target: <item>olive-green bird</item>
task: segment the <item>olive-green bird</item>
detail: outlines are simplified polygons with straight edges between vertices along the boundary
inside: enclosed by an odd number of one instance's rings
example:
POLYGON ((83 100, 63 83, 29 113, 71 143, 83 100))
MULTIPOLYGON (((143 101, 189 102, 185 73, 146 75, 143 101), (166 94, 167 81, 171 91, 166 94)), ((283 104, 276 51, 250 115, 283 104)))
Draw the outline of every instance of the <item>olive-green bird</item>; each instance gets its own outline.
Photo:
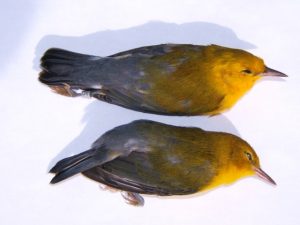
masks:
POLYGON ((207 46, 180 44, 164 44, 134 49, 104 57, 85 55, 54 48, 47 51, 41 59, 42 72, 40 74, 39 80, 49 86, 57 93, 68 96, 85 96, 94 97, 100 100, 134 110, 143 112, 166 115, 213 115, 218 114, 232 107, 237 101, 242 96, 252 87, 257 80, 265 76, 274 76, 287 77, 283 73, 269 68, 264 64, 263 60, 243 50, 211 45, 207 46))
POLYGON ((249 176, 256 175, 273 184, 275 183, 260 167, 258 156, 247 142, 236 136, 226 133, 205 131, 198 128, 183 128, 145 120, 140 120, 117 127, 106 133, 94 142, 90 150, 60 161, 49 171, 56 174, 50 182, 54 184, 79 173, 110 187, 123 191, 125 199, 132 205, 143 205, 143 198, 138 194, 147 194, 164 196, 177 195, 187 195, 211 189, 221 185, 227 185, 241 178, 249 176))

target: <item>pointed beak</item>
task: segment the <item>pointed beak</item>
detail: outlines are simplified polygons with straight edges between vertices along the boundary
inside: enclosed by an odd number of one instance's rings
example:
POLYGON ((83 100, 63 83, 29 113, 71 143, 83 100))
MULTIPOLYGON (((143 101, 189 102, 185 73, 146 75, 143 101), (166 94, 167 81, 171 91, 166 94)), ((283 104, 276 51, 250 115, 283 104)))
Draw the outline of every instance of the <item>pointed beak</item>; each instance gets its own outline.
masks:
POLYGON ((265 181, 274 185, 276 185, 276 182, 265 172, 260 168, 256 168, 255 166, 254 170, 257 176, 261 178, 265 181))
POLYGON ((287 75, 281 72, 270 68, 266 66, 265 69, 265 71, 259 75, 264 76, 268 76, 283 77, 288 77, 287 75))

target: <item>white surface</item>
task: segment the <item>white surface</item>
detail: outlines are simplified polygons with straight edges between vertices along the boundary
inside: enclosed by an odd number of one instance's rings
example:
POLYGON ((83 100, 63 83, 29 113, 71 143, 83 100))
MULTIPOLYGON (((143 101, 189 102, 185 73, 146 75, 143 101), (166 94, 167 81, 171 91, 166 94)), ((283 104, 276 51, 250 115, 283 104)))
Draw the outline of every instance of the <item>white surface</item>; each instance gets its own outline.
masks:
POLYGON ((202 1, 191 0, 111 1, 5 1, 1 0, 0 18, 1 24, 0 78, 1 86, 0 90, 1 158, 0 224, 37 224, 50 225, 70 224, 74 225, 111 224, 155 224, 190 225, 194 224, 217 225, 233 224, 293 225, 300 224, 299 208, 300 190, 299 174, 300 168, 299 158, 300 86, 300 68, 299 46, 300 34, 299 1, 224 1, 220 0, 202 1), (211 118, 195 117, 173 117, 157 116, 130 111, 119 107, 87 99, 72 99, 57 95, 38 82, 38 61, 44 50, 52 46, 98 55, 105 55, 134 47, 167 42, 205 44, 212 42, 229 46, 243 48, 264 58, 267 65, 290 75, 285 81, 260 81, 233 109, 221 116, 211 118), (212 130, 226 131, 240 135, 255 148, 260 157, 262 166, 278 183, 278 187, 273 187, 256 179, 248 178, 228 187, 223 187, 197 197, 163 199, 155 197, 145 197, 146 203, 143 208, 137 208, 126 205, 120 195, 99 190, 97 183, 91 181, 81 176, 76 176, 58 185, 52 186, 48 184, 52 176, 46 172, 55 162, 64 157, 86 150, 93 141, 104 132, 116 126, 141 118, 155 120, 185 126, 193 125, 212 130))

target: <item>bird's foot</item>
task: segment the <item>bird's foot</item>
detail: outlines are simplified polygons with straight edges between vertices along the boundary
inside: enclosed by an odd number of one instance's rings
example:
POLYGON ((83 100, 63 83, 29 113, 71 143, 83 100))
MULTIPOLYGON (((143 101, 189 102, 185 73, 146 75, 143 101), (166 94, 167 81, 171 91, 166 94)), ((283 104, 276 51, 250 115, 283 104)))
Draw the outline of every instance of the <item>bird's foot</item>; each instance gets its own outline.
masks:
POLYGON ((82 95, 89 97, 93 97, 98 99, 102 101, 104 101, 110 103, 112 102, 110 98, 107 95, 107 93, 108 91, 100 89, 93 89, 89 90, 86 90, 82 92, 82 95))
POLYGON ((62 86, 52 86, 51 88, 56 92, 63 95, 71 97, 75 97, 82 96, 80 97, 90 98, 94 97, 100 100, 109 102, 110 98, 109 100, 105 92, 99 89, 89 89, 85 90, 80 88, 74 88, 70 86, 70 85, 66 83, 62 83, 62 86))
POLYGON ((76 89, 72 88, 69 84, 65 83, 61 83, 64 85, 62 86, 60 86, 60 88, 61 92, 64 92, 59 94, 62 94, 66 96, 73 97, 77 97, 82 95, 81 91, 82 92, 80 89, 76 89))
POLYGON ((76 97, 81 95, 82 94, 77 92, 73 89, 72 89, 70 85, 66 83, 61 84, 63 85, 50 85, 50 88, 55 92, 62 95, 70 97, 76 97))
POLYGON ((131 192, 122 191, 121 194, 123 198, 124 198, 126 203, 134 206, 143 206, 144 204, 144 200, 142 196, 137 193, 131 192))

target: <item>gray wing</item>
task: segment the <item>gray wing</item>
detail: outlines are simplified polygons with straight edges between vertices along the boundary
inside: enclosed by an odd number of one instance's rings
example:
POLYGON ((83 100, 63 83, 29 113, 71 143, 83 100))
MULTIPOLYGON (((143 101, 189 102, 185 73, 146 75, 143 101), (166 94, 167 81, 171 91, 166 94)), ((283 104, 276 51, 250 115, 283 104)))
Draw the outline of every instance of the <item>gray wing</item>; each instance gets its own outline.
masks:
MULTIPOLYGON (((140 152, 132 152, 128 157, 119 157, 101 166, 96 166, 82 173, 91 179, 120 190, 144 194, 153 194, 162 196, 179 195, 183 195, 195 193, 198 189, 185 183, 184 178, 180 181, 176 178, 174 179, 166 174, 161 174, 160 171, 153 170, 153 166, 149 161, 147 154, 140 152)), ((193 174, 197 174, 205 172, 202 166, 192 167, 185 170, 186 173, 193 174)))
MULTIPOLYGON (((208 182, 215 173, 209 159, 195 162, 193 151, 199 151, 199 149, 207 146, 200 146, 188 140, 176 137, 176 129, 181 129, 176 127, 162 124, 150 121, 140 120, 124 126, 121 126, 106 134, 105 140, 101 139, 95 142, 94 147, 101 145, 105 142, 106 147, 115 151, 123 146, 122 154, 112 160, 83 172, 85 176, 102 183, 121 190, 139 193, 162 195, 182 195, 195 193, 208 182), (185 150, 189 150, 188 154, 174 152, 175 145, 185 146, 185 150)), ((195 134, 195 129, 187 129, 195 134)), ((199 128, 197 132, 202 132, 199 128)))
MULTIPOLYGON (((160 108, 147 97, 152 86, 151 79, 149 79, 152 75, 145 70, 144 65, 159 71, 165 71, 165 74, 174 72, 176 68, 173 64, 163 63, 154 59, 157 57, 165 55, 173 51, 176 46, 187 51, 193 50, 198 52, 201 47, 196 45, 162 44, 164 45, 147 46, 118 53, 105 58, 98 59, 99 62, 94 70, 98 72, 95 75, 95 80, 94 84, 95 89, 91 96, 103 101, 121 106, 127 108, 133 109, 137 111, 161 114, 169 114, 169 112, 164 112, 164 109, 160 108), (99 89, 96 87, 102 87, 99 89)), ((183 62, 185 57, 183 53, 182 58, 178 58, 178 62, 183 62)))

